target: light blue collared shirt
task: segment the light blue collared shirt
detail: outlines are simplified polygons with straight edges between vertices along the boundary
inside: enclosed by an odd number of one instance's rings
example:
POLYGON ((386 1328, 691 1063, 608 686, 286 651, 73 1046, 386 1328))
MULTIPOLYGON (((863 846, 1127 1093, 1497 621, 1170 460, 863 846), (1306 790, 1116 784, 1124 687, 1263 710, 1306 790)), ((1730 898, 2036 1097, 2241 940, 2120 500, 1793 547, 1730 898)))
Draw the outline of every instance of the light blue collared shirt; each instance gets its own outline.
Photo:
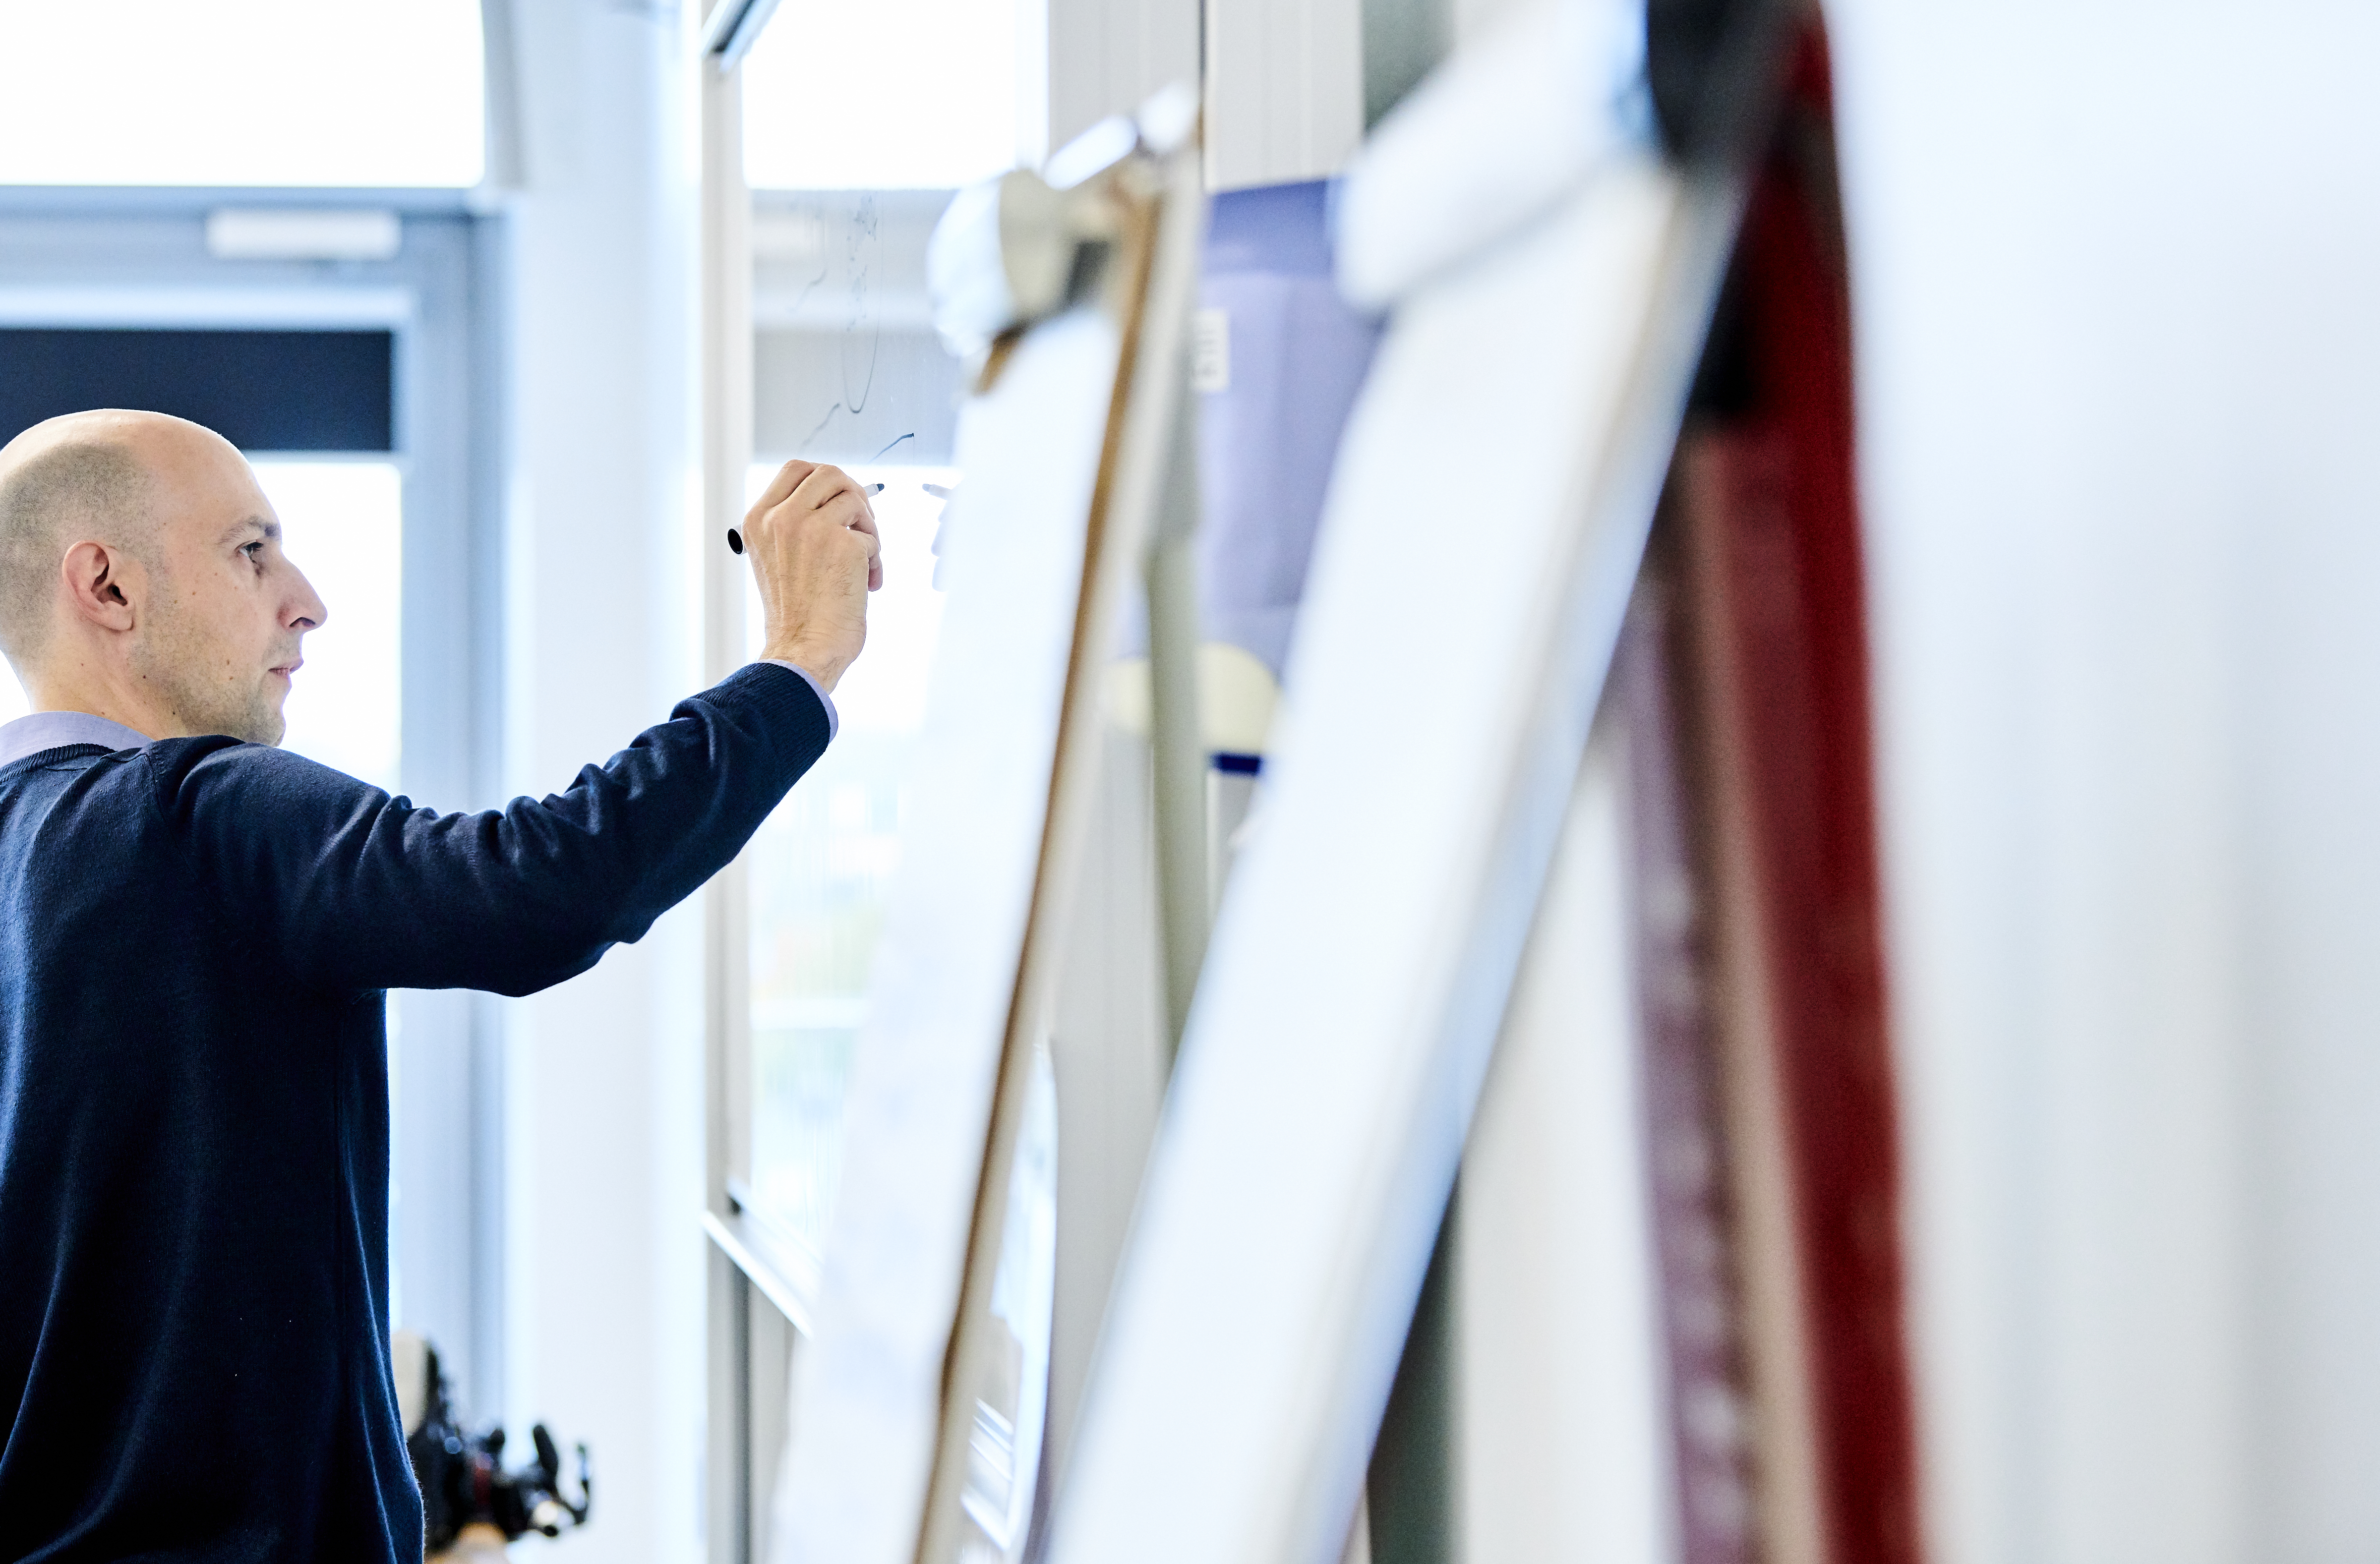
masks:
POLYGON ((111 751, 141 748, 151 742, 147 736, 125 725, 95 715, 78 711, 38 712, 0 724, 0 767, 42 751, 78 745, 95 745, 111 751))
MULTIPOLYGON (((113 752, 145 747, 151 741, 145 734, 111 720, 80 711, 48 711, 30 714, 0 725, 0 767, 46 750, 79 745, 94 745, 113 752)), ((827 712, 831 743, 839 729, 839 716, 830 695, 808 672, 784 660, 764 660, 795 672, 811 685, 827 712)))

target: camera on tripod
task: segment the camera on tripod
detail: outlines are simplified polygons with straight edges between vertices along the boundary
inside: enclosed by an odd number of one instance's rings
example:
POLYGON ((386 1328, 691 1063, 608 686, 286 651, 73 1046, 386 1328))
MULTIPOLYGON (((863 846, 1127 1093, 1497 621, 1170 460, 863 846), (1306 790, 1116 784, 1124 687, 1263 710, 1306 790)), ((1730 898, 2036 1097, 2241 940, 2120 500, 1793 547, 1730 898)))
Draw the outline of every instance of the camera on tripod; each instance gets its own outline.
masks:
POLYGON ((507 1437, 501 1424, 491 1424, 474 1434, 460 1423, 434 1347, 416 1332, 398 1331, 394 1338, 392 1358, 407 1449, 423 1500, 426 1551, 431 1555, 455 1545, 468 1526, 492 1527, 506 1543, 533 1532, 551 1537, 587 1522, 591 1500, 591 1480, 587 1445, 576 1446, 577 1498, 574 1503, 563 1491, 562 1459, 553 1438, 541 1422, 531 1429, 535 1458, 529 1465, 508 1472, 502 1463, 507 1437))

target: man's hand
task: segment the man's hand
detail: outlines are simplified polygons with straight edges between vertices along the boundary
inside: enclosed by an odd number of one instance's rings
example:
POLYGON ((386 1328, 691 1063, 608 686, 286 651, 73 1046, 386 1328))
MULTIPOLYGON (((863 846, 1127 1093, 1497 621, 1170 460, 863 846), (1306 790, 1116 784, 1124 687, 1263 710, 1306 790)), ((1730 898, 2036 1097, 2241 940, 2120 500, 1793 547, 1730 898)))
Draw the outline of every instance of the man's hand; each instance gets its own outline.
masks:
POLYGON ((878 533, 866 491, 837 467, 796 460, 786 463, 747 514, 741 532, 756 576, 765 622, 762 658, 795 662, 831 692, 863 647, 866 634, 866 594, 882 585, 878 533))

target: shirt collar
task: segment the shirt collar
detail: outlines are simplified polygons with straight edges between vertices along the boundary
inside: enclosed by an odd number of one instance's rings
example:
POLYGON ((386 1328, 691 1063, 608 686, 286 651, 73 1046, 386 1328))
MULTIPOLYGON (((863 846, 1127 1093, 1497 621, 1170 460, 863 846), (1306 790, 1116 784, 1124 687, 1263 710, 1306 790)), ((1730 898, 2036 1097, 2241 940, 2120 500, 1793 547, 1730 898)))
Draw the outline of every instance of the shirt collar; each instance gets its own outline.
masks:
POLYGON ((152 741, 143 734, 114 721, 80 711, 37 712, 0 725, 0 767, 42 751, 78 745, 93 745, 111 751, 142 748, 152 741))

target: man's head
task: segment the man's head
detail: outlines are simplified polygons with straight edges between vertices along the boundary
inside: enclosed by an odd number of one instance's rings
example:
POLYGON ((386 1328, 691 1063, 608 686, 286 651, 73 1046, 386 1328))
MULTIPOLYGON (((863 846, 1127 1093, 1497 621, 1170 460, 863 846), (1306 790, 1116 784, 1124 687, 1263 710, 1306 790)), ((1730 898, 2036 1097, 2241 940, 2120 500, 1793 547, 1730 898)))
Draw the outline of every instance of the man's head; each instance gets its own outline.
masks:
POLYGON ((219 733, 263 744, 277 743, 286 728, 282 711, 305 634, 327 616, 306 577, 282 554, 280 524, 244 458, 223 438, 188 421, 152 413, 103 410, 48 419, 0 448, 0 647, 39 708, 95 710, 158 737, 219 733))

